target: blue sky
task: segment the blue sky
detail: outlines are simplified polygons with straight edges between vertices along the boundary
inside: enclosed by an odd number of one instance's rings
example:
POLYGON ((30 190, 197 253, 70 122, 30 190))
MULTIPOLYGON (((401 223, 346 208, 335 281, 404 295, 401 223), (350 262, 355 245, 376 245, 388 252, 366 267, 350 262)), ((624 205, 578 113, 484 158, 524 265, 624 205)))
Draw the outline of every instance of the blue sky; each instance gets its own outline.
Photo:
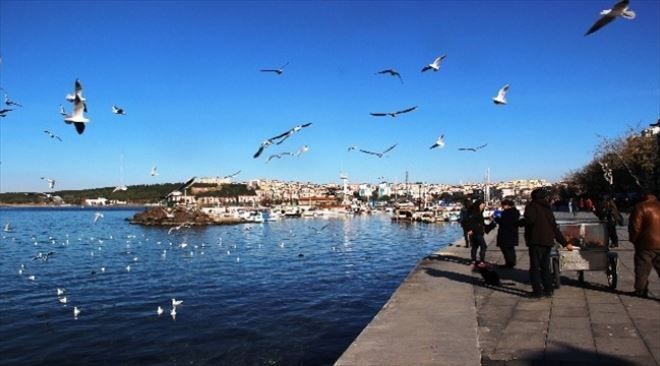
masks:
POLYGON ((619 19, 587 38, 582 35, 613 1, 577 1, 299 2, 15 1, 0 1, 0 83, 11 98, 25 105, 0 121, 0 192, 48 190, 40 176, 55 177, 59 189, 183 181, 191 176, 222 176, 242 169, 239 180, 266 178, 321 182, 337 182, 340 170, 348 173, 352 181, 403 180, 407 169, 413 181, 454 183, 481 180, 490 166, 493 180, 539 177, 554 181, 591 160, 598 139, 595 134, 614 136, 656 120, 660 112, 660 1, 633 1, 631 7, 638 15, 633 21, 619 19), (78 77, 84 85, 91 122, 80 136, 58 116, 58 104, 72 108, 64 99, 78 77), (279 146, 269 148, 259 160, 251 158, 261 141, 305 121, 314 123, 279 146), (305 143, 311 150, 301 157, 264 163, 270 153, 296 150, 305 143), (369 150, 382 150, 396 142, 400 145, 383 159, 346 150, 350 144, 369 150), (368 115, 372 112, 395 110, 417 105, 418 110, 395 119, 368 115), (511 84, 507 106, 495 106, 490 100, 505 83, 511 84), (438 73, 420 73, 420 69, 442 53, 448 55, 438 73), (402 73, 405 83, 374 72, 393 67, 402 73), (260 73, 259 69, 276 67, 291 62, 282 76, 260 73), (428 150, 440 133, 447 136, 444 150, 428 150), (489 144, 477 153, 459 152, 458 147, 489 144), (49 139, 42 130, 51 129, 64 139, 62 143, 49 139), (124 107, 128 116, 116 116, 111 113, 113 103, 124 107), (156 163, 161 175, 150 178, 149 170, 156 163))

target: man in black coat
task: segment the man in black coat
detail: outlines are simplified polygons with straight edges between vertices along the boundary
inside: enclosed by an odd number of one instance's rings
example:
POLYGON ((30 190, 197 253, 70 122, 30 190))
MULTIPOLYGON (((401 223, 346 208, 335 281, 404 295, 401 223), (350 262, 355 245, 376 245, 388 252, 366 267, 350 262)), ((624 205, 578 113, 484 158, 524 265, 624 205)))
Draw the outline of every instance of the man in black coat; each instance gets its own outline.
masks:
POLYGON ((520 221, 520 214, 511 200, 505 200, 501 202, 503 210, 500 215, 494 216, 494 221, 498 224, 497 245, 500 249, 503 255, 505 263, 504 267, 509 268, 515 267, 517 259, 515 249, 519 242, 518 230, 520 221))
POLYGON ((551 249, 555 244, 555 240, 568 249, 572 251, 572 246, 563 236, 558 227, 549 203, 546 198, 546 191, 542 188, 538 188, 531 192, 532 201, 526 205, 524 214, 525 226, 525 240, 529 249, 530 263, 529 275, 531 284, 533 289, 532 297, 540 297, 544 296, 551 297, 553 293, 553 287, 552 278, 550 270, 550 253, 551 249))

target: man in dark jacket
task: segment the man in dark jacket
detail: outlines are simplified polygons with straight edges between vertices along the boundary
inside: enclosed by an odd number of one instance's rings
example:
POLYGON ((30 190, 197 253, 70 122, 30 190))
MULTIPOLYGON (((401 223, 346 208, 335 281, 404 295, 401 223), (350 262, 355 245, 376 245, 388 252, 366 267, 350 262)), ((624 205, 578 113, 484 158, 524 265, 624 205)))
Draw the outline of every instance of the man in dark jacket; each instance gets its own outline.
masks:
POLYGON ((470 198, 464 200, 460 211, 459 222, 463 230, 465 245, 466 248, 470 247, 470 239, 468 233, 469 229, 468 228, 468 220, 470 205, 470 198))
POLYGON ((484 236, 485 234, 485 229, 483 213, 485 206, 486 206, 483 200, 477 199, 471 206, 469 210, 467 223, 468 233, 471 245, 471 259, 474 265, 481 267, 485 266, 485 257, 487 246, 484 236), (479 259, 477 262, 477 250, 479 250, 479 259))
POLYGON ((525 240, 529 250, 530 262, 529 276, 533 291, 532 297, 552 296, 553 292, 553 287, 552 278, 550 270, 550 253, 551 249, 555 244, 555 240, 568 249, 572 250, 571 244, 567 242, 558 227, 549 203, 546 198, 546 191, 542 188, 538 188, 531 192, 532 201, 526 205, 524 214, 525 226, 525 240))
POLYGON ((636 205, 629 218, 629 240, 634 244, 635 250, 634 261, 635 273, 634 294, 639 296, 648 297, 648 277, 653 266, 660 277, 660 203, 654 195, 648 194, 643 197, 643 201, 636 205))
POLYGON ((517 246, 519 242, 518 230, 520 219, 520 214, 511 200, 505 200, 501 202, 503 210, 500 215, 494 217, 494 221, 498 224, 497 245, 500 249, 503 255, 505 262, 504 267, 509 268, 515 267, 517 258, 516 257, 515 246, 517 246))

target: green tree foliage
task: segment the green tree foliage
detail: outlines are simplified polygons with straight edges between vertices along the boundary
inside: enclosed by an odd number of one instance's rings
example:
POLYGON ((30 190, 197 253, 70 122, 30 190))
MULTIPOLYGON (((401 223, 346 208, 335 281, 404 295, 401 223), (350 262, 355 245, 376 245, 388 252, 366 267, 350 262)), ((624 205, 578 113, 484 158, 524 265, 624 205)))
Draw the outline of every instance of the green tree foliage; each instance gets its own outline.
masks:
MULTIPOLYGON (((66 190, 51 192, 52 197, 58 196, 62 198, 65 203, 74 204, 82 204, 85 199, 93 199, 101 197, 111 200, 127 201, 129 203, 143 204, 146 203, 157 203, 166 197, 166 195, 180 187, 183 183, 166 183, 164 184, 140 185, 128 186, 128 191, 118 191, 113 193, 114 187, 109 187, 79 190, 66 190)), ((44 194, 30 193, 2 193, 0 196, 0 203, 7 204, 31 204, 48 203, 51 201, 44 194)))

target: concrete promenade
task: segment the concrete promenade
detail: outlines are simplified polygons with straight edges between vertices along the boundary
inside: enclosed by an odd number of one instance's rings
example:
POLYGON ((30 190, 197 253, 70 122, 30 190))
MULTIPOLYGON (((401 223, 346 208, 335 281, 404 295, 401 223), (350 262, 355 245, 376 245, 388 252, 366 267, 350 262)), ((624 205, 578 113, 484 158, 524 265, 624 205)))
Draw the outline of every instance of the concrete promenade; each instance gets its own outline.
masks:
MULTIPOLYGON (((652 299, 642 299, 628 295, 633 288, 633 247, 627 240, 627 233, 622 226, 619 231, 619 281, 616 291, 608 288, 605 272, 585 272, 585 283, 578 283, 577 272, 562 272, 562 287, 556 290, 553 298, 533 299, 528 296, 531 290, 528 279, 528 254, 523 240, 517 249, 518 263, 515 269, 495 268, 503 282, 501 286, 485 286, 479 273, 472 272, 469 263, 469 248, 464 248, 462 239, 437 253, 421 260, 380 311, 337 361, 336 365, 609 365, 660 365, 660 281, 655 273, 651 272, 649 292, 652 299)), ((486 260, 492 264, 503 263, 502 255, 495 245, 495 232, 486 237, 489 247, 486 260)))

